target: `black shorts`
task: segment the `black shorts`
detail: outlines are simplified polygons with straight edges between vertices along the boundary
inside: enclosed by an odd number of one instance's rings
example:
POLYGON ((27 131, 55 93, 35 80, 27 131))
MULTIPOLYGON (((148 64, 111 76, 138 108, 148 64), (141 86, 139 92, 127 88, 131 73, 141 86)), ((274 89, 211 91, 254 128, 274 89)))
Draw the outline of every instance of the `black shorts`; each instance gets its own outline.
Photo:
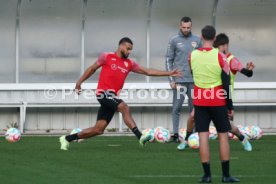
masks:
POLYGON ((228 117, 228 111, 226 106, 211 106, 213 107, 207 106, 194 106, 195 110, 194 121, 195 119, 195 128, 196 132, 208 132, 209 130, 209 125, 212 120, 216 128, 217 132, 222 133, 223 133, 227 132, 231 130, 231 126, 228 117))
POLYGON ((101 105, 98 111, 97 120, 106 120, 108 124, 110 122, 114 114, 117 110, 118 106, 124 100, 119 99, 114 92, 108 91, 104 91, 97 95, 97 99, 101 105))

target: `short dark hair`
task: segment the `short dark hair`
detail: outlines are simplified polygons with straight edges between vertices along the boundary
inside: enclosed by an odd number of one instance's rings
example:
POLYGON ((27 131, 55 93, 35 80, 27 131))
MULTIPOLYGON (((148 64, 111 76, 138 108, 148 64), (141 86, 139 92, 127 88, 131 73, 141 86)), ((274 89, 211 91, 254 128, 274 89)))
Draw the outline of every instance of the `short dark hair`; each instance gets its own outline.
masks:
POLYGON ((191 18, 186 16, 184 17, 182 17, 180 23, 183 22, 187 23, 188 22, 192 22, 191 18))
POLYGON ((216 35, 216 31, 214 27, 210 25, 206 25, 201 31, 203 39, 208 40, 212 40, 214 39, 216 35))
POLYGON ((229 44, 229 40, 228 36, 224 33, 221 33, 217 35, 214 43, 213 46, 217 48, 218 47, 219 47, 220 45, 229 44))
POLYGON ((133 44, 133 43, 131 39, 127 37, 124 37, 120 39, 119 44, 120 46, 121 44, 126 42, 131 44, 132 46, 133 44))

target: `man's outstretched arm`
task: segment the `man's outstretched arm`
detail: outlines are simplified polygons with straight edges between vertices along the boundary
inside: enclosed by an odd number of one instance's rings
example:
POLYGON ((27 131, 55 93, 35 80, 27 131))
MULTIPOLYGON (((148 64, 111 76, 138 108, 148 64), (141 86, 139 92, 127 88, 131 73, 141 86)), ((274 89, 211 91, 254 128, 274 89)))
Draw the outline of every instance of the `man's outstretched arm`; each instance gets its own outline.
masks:
POLYGON ((168 76, 177 77, 182 76, 182 72, 178 70, 167 71, 163 71, 149 68, 146 68, 141 66, 133 72, 149 76, 168 76))
POLYGON ((80 93, 81 88, 81 84, 91 76, 95 73, 95 71, 101 66, 97 63, 99 62, 96 62, 88 68, 87 69, 77 82, 75 87, 75 91, 76 89, 77 93, 80 93))
POLYGON ((246 66, 246 69, 243 65, 235 56, 230 62, 230 69, 233 71, 237 71, 248 77, 252 77, 253 73, 253 70, 255 66, 253 62, 248 62, 246 66))

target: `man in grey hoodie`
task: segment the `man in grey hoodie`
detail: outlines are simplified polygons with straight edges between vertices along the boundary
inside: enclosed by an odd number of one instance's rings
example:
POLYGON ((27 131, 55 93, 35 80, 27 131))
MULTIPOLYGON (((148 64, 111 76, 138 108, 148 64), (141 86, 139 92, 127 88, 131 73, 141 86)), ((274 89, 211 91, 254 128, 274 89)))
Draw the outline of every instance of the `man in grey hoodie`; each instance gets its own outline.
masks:
MULTIPOLYGON (((189 117, 187 121, 187 130, 185 140, 187 141, 189 136, 193 133, 193 122, 194 124, 193 115, 193 109, 192 98, 191 94, 193 87, 194 83, 192 75, 190 69, 188 59, 191 52, 195 49, 201 47, 201 41, 199 37, 192 34, 191 30, 192 26, 192 21, 190 17, 183 17, 180 22, 180 27, 179 33, 171 38, 168 45, 166 57, 166 70, 170 71, 177 68, 182 71, 182 77, 169 77, 170 85, 173 91, 173 106, 172 113, 173 131, 174 135, 172 137, 171 141, 178 143, 179 141, 179 120, 180 114, 185 97, 186 93, 188 97, 189 117)), ((183 151, 186 147, 178 149, 183 151)))

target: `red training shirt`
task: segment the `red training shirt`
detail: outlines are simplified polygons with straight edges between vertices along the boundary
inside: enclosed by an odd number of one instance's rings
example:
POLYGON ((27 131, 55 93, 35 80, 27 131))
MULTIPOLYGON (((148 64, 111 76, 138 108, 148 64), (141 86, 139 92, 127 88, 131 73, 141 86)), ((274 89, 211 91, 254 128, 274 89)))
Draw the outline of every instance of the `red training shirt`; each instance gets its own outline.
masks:
POLYGON ((97 94, 102 91, 104 91, 109 90, 114 92, 118 95, 119 91, 122 89, 126 78, 130 71, 136 72, 135 71, 139 70, 140 66, 137 63, 130 59, 120 58, 116 53, 112 53, 111 52, 107 53, 101 53, 97 61, 97 62, 102 68, 99 78, 97 89, 97 94))

